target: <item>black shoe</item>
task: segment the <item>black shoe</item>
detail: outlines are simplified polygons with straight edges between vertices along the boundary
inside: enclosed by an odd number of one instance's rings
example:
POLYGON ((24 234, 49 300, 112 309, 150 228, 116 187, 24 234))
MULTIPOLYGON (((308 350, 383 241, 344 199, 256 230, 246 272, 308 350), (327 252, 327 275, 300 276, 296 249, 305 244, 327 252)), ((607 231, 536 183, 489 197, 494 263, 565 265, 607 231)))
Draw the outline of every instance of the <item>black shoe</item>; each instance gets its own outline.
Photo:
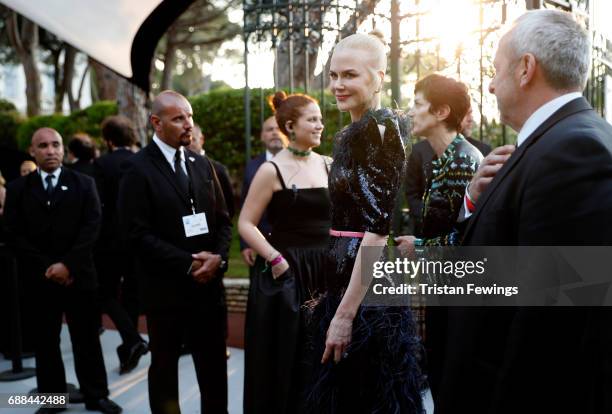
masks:
POLYGON ((122 408, 111 400, 107 398, 102 398, 98 400, 89 400, 85 402, 85 408, 90 411, 98 411, 107 414, 118 414, 122 412, 122 408))
POLYGON ((34 413, 37 414, 48 414, 57 413, 61 412, 66 411, 66 408, 50 408, 42 407, 44 408, 40 408, 34 413))
MULTIPOLYGON (((125 358, 120 358, 121 361, 119 374, 125 374, 131 372, 138 364, 140 358, 148 352, 148 345, 145 341, 141 341, 132 346, 129 351, 125 356, 125 358)), ((118 353, 119 355, 119 348, 118 353)))

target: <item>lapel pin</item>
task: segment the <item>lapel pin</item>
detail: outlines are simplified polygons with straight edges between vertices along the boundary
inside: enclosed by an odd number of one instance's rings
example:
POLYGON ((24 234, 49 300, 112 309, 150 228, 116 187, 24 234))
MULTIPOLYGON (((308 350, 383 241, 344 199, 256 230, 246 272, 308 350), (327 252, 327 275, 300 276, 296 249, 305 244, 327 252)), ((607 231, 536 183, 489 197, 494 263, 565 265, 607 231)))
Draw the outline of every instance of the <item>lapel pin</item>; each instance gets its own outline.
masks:
POLYGON ((62 184, 61 188, 63 192, 64 191, 68 190, 68 187, 67 186, 63 186, 62 184))
POLYGON ((190 156, 189 159, 191 162, 195 162, 195 158, 190 156))

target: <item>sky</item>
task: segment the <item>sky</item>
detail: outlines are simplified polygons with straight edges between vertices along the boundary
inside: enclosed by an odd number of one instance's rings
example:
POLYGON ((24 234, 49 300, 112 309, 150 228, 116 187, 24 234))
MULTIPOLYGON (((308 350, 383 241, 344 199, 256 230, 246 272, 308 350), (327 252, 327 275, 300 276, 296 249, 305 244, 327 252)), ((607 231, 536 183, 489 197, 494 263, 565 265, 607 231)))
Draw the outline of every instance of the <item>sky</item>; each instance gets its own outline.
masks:
MULTIPOLYGON (((412 1, 400 1, 402 15, 418 12, 427 12, 420 20, 420 39, 435 38, 433 41, 420 43, 421 50, 434 50, 439 44, 440 56, 453 63, 441 72, 446 75, 457 77, 470 85, 473 99, 478 102, 480 94, 480 62, 479 31, 480 8, 478 0, 420 0, 418 9, 412 1), (458 47, 462 49, 462 59, 457 63, 456 54, 458 47)), ((254 87, 274 87, 273 68, 274 58, 270 44, 251 44, 249 56, 249 86, 254 87)), ((204 68, 204 72, 212 73, 212 80, 222 80, 237 89, 244 86, 244 65, 232 63, 220 56, 212 64, 204 68), (222 66, 224 70, 212 70, 222 66)), ((594 9, 594 27, 600 32, 612 39, 612 24, 608 21, 612 13, 612 0, 595 0, 591 2, 594 9)), ((484 6, 484 28, 501 28, 501 7, 498 3, 484 6)), ((492 59, 497 42, 502 32, 501 30, 494 30, 485 37, 485 66, 492 59)), ((496 117, 497 111, 494 97, 487 93, 489 79, 485 78, 483 97, 483 111, 486 117, 496 117)), ((401 41, 409 41, 416 38, 416 18, 403 19, 400 28, 401 41)), ((525 11, 525 2, 521 0, 508 0, 506 22, 511 22, 525 11)), ((319 73, 334 42, 333 33, 324 40, 323 50, 316 65, 315 75, 319 73)), ((384 19, 376 19, 376 28, 384 33, 387 40, 390 40, 390 24, 384 19)), ((401 86, 403 97, 409 97, 416 79, 415 75, 401 86)), ((242 52, 245 48, 241 38, 225 44, 222 48, 233 48, 242 52)), ((376 11, 389 16, 390 0, 381 0, 376 11)), ((359 32, 369 32, 373 27, 373 19, 369 19, 359 28, 359 32)), ((229 16, 231 20, 242 23, 242 10, 237 10, 229 16)), ((414 42, 403 47, 405 52, 414 53, 417 47, 414 42)), ((347 4, 355 4, 354 0, 338 0, 347 4)), ((342 15, 342 22, 349 16, 342 15)))
MULTIPOLYGON (((478 99, 479 75, 479 7, 478 0, 419 0, 420 5, 417 10, 414 0, 409 1, 401 0, 401 14, 408 14, 420 11, 428 13, 420 21, 420 38, 436 38, 437 40, 420 43, 421 50, 433 50, 439 43, 440 55, 453 63, 441 72, 447 75, 459 77, 471 86, 473 98, 478 99), (458 47, 463 48, 463 59, 458 63, 455 58, 455 53, 458 47)), ((212 74, 212 80, 222 80, 236 89, 244 86, 244 64, 222 57, 226 50, 235 50, 242 54, 244 49, 243 40, 239 37, 222 45, 217 58, 210 64, 205 64, 203 68, 204 74, 212 74)), ((254 87, 273 87, 273 67, 274 59, 270 43, 250 44, 249 63, 249 86, 254 87)), ((17 103, 19 109, 25 109, 24 83, 23 74, 19 67, 4 66, 0 72, 0 95, 17 103)), ((594 9, 593 25, 600 32, 612 39, 612 24, 608 21, 612 13, 612 0, 596 0, 591 2, 594 9)), ((315 75, 320 72, 335 40, 334 33, 326 33, 315 69, 315 75)), ((365 32, 371 31, 374 25, 390 40, 390 24, 385 20, 368 18, 358 31, 365 32)), ((485 6, 484 27, 499 27, 501 17, 499 5, 485 6)), ((401 41, 410 41, 416 38, 416 18, 407 18, 402 21, 400 28, 401 41)), ((524 12, 524 0, 508 0, 509 6, 507 20, 511 21, 524 12)), ((494 32, 486 37, 485 54, 492 57, 500 32, 494 32)), ((494 100, 486 91, 488 84, 484 84, 485 111, 487 116, 494 116, 496 109, 494 100)), ((402 96, 409 97, 416 81, 415 75, 401 86, 402 96)), ((381 0, 376 11, 389 16, 390 0, 381 0)), ((242 10, 238 9, 231 12, 228 17, 232 21, 242 25, 242 10)), ((52 79, 43 79, 43 89, 48 91, 47 95, 52 96, 52 79)), ((405 52, 414 53, 417 44, 412 43, 403 47, 405 52)), ((341 3, 354 5, 356 0, 337 0, 341 3)), ((52 98, 42 104, 47 108, 52 108, 52 98)), ((348 13, 342 13, 341 24, 348 18, 348 13)), ((88 104, 87 92, 83 100, 84 105, 88 104)), ((80 79, 76 76, 75 83, 80 79)), ((327 17, 335 19, 334 15, 327 17)))

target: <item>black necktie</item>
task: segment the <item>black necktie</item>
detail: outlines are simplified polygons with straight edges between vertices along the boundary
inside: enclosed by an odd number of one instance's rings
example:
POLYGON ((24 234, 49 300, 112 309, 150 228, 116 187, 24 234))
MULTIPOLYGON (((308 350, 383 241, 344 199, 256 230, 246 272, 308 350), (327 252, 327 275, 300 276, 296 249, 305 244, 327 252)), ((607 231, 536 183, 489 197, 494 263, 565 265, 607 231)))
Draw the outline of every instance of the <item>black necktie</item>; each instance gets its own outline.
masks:
POLYGON ((177 149, 174 160, 174 164, 175 174, 180 187, 182 191, 186 194, 188 193, 189 180, 183 169, 181 165, 181 154, 179 149, 177 149))
POLYGON ((50 174, 45 177, 45 181, 47 185, 46 188, 46 192, 49 199, 51 199, 54 191, 54 187, 53 183, 54 175, 52 174, 50 174))

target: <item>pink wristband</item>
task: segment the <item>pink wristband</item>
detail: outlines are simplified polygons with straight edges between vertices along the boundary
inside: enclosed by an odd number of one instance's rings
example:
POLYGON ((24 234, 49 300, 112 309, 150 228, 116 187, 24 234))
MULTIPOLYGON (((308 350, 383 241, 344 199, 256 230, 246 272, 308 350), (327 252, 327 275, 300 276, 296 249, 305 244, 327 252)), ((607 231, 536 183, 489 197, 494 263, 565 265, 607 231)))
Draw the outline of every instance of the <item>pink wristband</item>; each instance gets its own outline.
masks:
POLYGON ((278 264, 284 259, 281 253, 275 258, 270 262, 271 267, 272 266, 274 266, 278 264))

